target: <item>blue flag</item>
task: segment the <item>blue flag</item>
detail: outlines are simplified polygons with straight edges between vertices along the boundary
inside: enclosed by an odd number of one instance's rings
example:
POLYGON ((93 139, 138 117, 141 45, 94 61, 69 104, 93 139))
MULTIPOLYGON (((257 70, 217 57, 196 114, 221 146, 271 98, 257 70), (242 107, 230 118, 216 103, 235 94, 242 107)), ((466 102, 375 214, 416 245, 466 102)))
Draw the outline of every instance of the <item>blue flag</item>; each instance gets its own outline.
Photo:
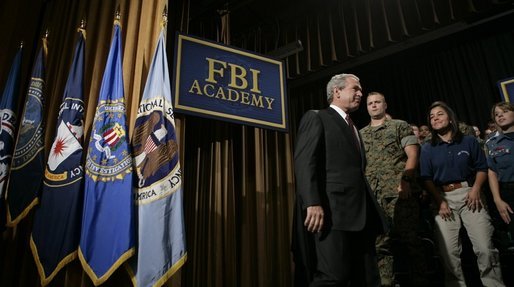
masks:
POLYGON ((45 81, 46 39, 43 39, 43 44, 39 51, 34 65, 26 99, 22 120, 20 124, 18 136, 13 156, 11 170, 8 181, 8 186, 6 195, 7 203, 7 226, 13 226, 26 216, 31 209, 38 203, 38 197, 41 189, 44 171, 44 123, 43 118, 45 81))
MULTIPOLYGON (((2 199, 5 190, 13 152, 16 121, 16 110, 17 98, 19 94, 19 87, 22 50, 21 47, 15 56, 3 93, 0 103, 0 182, 0 199, 2 199)), ((5 212, 5 210, 1 210, 1 212, 5 212)))
POLYGON ((41 280, 43 286, 47 285, 64 266, 76 258, 80 235, 83 199, 82 192, 83 179, 82 154, 84 108, 83 97, 84 52, 85 44, 82 29, 77 40, 73 61, 68 77, 57 121, 57 131, 50 152, 46 167, 43 189, 39 208, 35 211, 34 223, 30 243, 32 251, 41 280))
POLYGON ((90 137, 85 166, 85 184, 82 226, 79 250, 79 257, 86 272, 90 277, 95 285, 101 284, 126 260, 135 253, 135 230, 133 212, 132 183, 132 160, 127 131, 122 72, 122 60, 120 26, 116 20, 114 27, 114 33, 104 73, 90 137))
POLYGON ((139 106, 133 138, 134 165, 137 174, 135 200, 138 211, 138 247, 137 256, 131 260, 130 265, 133 272, 133 282, 135 286, 162 286, 185 262, 187 257, 185 245, 185 233, 183 215, 183 202, 182 177, 180 168, 173 109, 172 104, 167 60, 165 48, 164 32, 161 32, 156 51, 151 66, 141 102, 139 106))

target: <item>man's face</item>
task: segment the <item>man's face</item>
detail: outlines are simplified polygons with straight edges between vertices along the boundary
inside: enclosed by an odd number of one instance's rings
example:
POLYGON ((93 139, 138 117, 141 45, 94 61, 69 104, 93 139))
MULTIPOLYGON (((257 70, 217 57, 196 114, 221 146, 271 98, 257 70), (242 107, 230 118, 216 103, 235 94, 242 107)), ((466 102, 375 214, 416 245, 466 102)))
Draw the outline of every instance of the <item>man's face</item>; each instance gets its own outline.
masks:
POLYGON ((385 117, 387 106, 387 105, 383 96, 374 94, 373 95, 369 95, 367 98, 367 109, 369 114, 371 118, 376 119, 381 119, 385 117))
POLYGON ((478 127, 474 126, 473 127, 475 134, 476 137, 480 137, 481 132, 480 131, 478 127))
POLYGON ((411 125, 414 135, 418 138, 419 138, 420 133, 419 128, 415 125, 411 125))
POLYGON ((352 112, 358 109, 361 100, 362 94, 362 89, 360 84, 358 80, 352 77, 346 78, 346 84, 344 89, 334 88, 333 99, 332 103, 336 105, 346 112, 352 112))
POLYGON ((419 131, 420 129, 420 136, 425 137, 429 135, 430 133, 428 126, 424 125, 421 125, 419 131))
POLYGON ((495 123, 489 123, 488 125, 488 129, 493 132, 496 131, 496 127, 495 123))

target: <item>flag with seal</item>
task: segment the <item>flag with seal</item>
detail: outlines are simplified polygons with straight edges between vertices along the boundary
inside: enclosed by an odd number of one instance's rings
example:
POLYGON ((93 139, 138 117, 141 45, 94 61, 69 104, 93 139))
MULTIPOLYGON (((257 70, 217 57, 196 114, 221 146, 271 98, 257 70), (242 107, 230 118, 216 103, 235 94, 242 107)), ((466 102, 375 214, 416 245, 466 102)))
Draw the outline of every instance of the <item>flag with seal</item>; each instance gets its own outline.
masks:
POLYGON ((185 232, 183 216, 183 204, 182 175, 180 167, 173 109, 171 102, 171 94, 164 36, 164 31, 161 32, 138 111, 133 138, 134 165, 137 176, 135 195, 135 200, 138 211, 138 248, 137 255, 130 261, 134 286, 161 286, 185 263, 187 256, 185 245, 185 232))
POLYGON ((22 48, 20 48, 16 54, 6 83, 0 103, 0 198, 3 198, 3 194, 5 189, 13 152, 15 132, 16 122, 16 111, 17 97, 19 96, 20 80, 20 72, 22 52, 22 48))
POLYGON ((39 207, 35 211, 34 222, 30 241, 30 245, 41 280, 42 286, 46 286, 65 265, 77 257, 77 250, 80 238, 80 234, 83 198, 82 194, 83 180, 82 153, 84 106, 83 98, 84 80, 84 51, 85 47, 84 30, 79 29, 73 60, 68 76, 57 120, 57 130, 47 162, 43 188, 39 207))
POLYGON ((121 29, 117 19, 114 25, 114 33, 101 86, 96 110, 90 136, 85 165, 85 176, 84 199, 81 236, 78 254, 83 267, 96 286, 106 281, 119 266, 135 253, 135 231, 133 211, 132 184, 132 157, 128 139, 122 74, 121 29))
POLYGON ((11 170, 8 181, 6 197, 7 203, 7 226, 14 226, 22 220, 35 205, 39 202, 38 197, 41 190, 44 172, 44 118, 43 114, 44 108, 45 76, 45 66, 47 51, 47 40, 45 36, 42 41, 42 46, 39 50, 33 69, 27 94, 22 118, 19 129, 11 166, 11 170))

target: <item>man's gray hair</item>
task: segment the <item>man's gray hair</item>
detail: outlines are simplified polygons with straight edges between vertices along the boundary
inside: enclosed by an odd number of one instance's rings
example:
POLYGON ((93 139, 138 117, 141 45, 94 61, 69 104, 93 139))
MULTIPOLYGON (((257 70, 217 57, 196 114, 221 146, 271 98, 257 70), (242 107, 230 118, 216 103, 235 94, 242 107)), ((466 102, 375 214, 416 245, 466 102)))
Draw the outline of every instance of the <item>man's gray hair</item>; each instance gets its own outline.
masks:
POLYGON ((331 103, 333 99, 333 92, 334 88, 340 89, 344 89, 346 85, 346 79, 351 77, 359 81, 358 77, 352 74, 348 74, 342 73, 344 74, 338 74, 333 76, 327 85, 327 99, 328 103, 331 103))

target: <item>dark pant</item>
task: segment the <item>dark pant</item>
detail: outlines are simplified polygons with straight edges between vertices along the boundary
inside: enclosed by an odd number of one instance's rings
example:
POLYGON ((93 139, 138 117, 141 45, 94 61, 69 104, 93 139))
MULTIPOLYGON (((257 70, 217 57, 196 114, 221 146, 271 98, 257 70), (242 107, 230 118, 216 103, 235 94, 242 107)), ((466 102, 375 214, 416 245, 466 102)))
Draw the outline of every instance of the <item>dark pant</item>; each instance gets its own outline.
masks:
POLYGON ((328 286, 380 286, 380 278, 377 265, 375 248, 374 243, 376 237, 365 231, 356 231, 358 232, 346 231, 332 230, 326 233, 320 233, 316 235, 317 271, 310 285, 311 287, 328 286))
MULTIPOLYGON (((500 249, 510 248, 514 248, 514 217, 511 213, 511 222, 507 225, 502 219, 496 209, 493 213, 495 218, 497 231, 501 235, 500 242, 500 249)), ((512 208, 514 208, 514 182, 504 183, 500 181, 500 195, 503 201, 507 203, 512 208)))

